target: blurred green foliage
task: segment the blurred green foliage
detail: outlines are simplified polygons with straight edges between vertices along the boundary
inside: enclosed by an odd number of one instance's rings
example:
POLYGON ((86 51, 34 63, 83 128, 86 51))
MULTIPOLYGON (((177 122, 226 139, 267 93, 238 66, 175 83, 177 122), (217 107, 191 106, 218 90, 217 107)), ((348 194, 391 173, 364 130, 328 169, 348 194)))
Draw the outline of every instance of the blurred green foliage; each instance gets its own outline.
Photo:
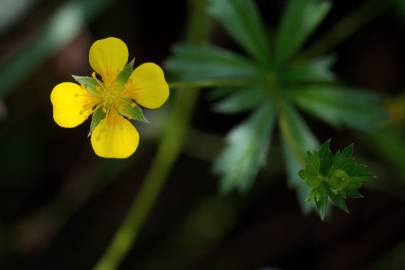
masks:
POLYGON ((12 57, 5 63, 3 63, 4 68, 0 72, 0 98, 11 92, 22 80, 31 74, 37 68, 42 64, 52 55, 78 35, 83 26, 88 22, 92 20, 103 11, 111 4, 111 0, 100 0, 96 1, 92 0, 72 0, 63 4, 52 16, 35 36, 33 40, 12 57))
POLYGON ((247 119, 242 123, 229 132, 227 139, 228 147, 222 153, 215 164, 214 171, 223 176, 221 183, 221 190, 228 193, 232 188, 237 188, 242 191, 247 190, 252 184, 253 179, 255 179, 258 172, 266 163, 266 158, 268 154, 268 147, 274 124, 275 112, 272 103, 264 103, 247 119))
POLYGON ((381 109, 380 98, 377 94, 358 89, 336 85, 317 85, 305 86, 294 87, 290 92, 291 97, 296 104, 304 110, 323 120, 329 124, 336 127, 346 126, 362 131, 374 131, 378 129, 386 118, 387 114, 381 109))
POLYGON ((227 137, 227 145, 215 163, 215 172, 221 176, 221 189, 226 192, 235 188, 244 191, 251 186, 259 171, 266 162, 268 150, 272 136, 273 124, 277 118, 279 123, 287 170, 290 184, 296 189, 304 211, 308 211, 312 206, 305 203, 308 188, 298 175, 298 171, 303 168, 306 162, 305 155, 306 151, 316 149, 318 142, 296 110, 295 104, 317 117, 336 127, 344 125, 363 131, 371 131, 376 130, 385 117, 377 95, 366 91, 347 87, 335 82, 335 77, 330 69, 335 59, 329 56, 306 59, 299 59, 298 51, 326 16, 331 7, 329 2, 316 0, 288 1, 277 30, 273 35, 267 31, 254 1, 238 0, 223 1, 211 0, 210 12, 221 24, 247 54, 247 56, 237 54, 211 45, 202 47, 183 45, 176 46, 173 55, 168 62, 168 67, 171 71, 181 73, 183 80, 196 81, 210 80, 214 86, 217 79, 219 88, 215 90, 221 99, 214 107, 217 112, 234 113, 253 111, 252 115, 232 130, 227 137), (227 81, 240 83, 236 88, 233 84, 226 85, 227 81))
POLYGON ((257 62, 264 66, 268 66, 270 63, 270 44, 268 38, 268 36, 254 1, 236 0, 230 1, 210 1, 210 6, 209 11, 222 25, 226 29, 245 51, 251 55, 257 62))
POLYGON ((0 9, 0 34, 7 31, 8 28, 19 21, 30 9, 34 4, 35 4, 36 0, 21 0, 17 1, 11 0, 3 0, 2 3, 2 7, 4 7, 0 9))
POLYGON ((291 58, 295 56, 304 43, 322 21, 329 11, 331 7, 330 2, 321 0, 306 0, 302 1, 290 0, 288 2, 275 37, 275 60, 276 66, 285 65, 291 58))

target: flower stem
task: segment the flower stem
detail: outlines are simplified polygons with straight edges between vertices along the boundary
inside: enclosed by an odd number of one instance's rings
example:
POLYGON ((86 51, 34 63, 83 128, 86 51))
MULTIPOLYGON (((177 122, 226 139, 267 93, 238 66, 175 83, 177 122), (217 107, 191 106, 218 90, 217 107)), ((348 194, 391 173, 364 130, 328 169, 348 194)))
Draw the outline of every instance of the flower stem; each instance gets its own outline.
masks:
POLYGON ((328 52, 344 41, 363 27, 381 14, 391 5, 392 0, 383 1, 377 0, 370 0, 361 5, 350 14, 346 16, 336 23, 334 27, 324 35, 305 51, 301 54, 300 58, 306 59, 321 55, 328 52))
MULTIPOLYGON (((109 247, 94 268, 96 270, 113 270, 117 268, 136 240, 140 231, 148 216, 166 180, 169 173, 181 150, 185 136, 189 126, 192 113, 195 104, 198 97, 198 91, 187 91, 175 93, 175 97, 174 106, 168 120, 155 158, 142 185, 138 194, 130 208, 125 219, 115 235, 109 247)), ((191 43, 197 44, 202 42, 208 37, 210 28, 210 20, 206 13, 206 0, 189 0, 189 15, 186 34, 186 40, 191 43)))

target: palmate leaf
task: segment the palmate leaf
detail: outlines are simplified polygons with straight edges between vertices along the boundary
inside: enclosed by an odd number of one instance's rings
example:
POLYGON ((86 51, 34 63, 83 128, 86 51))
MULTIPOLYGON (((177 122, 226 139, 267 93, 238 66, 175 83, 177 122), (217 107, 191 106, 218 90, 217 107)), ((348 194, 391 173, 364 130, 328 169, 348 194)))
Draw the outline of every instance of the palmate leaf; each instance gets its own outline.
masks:
POLYGON ((318 154, 320 162, 319 165, 319 173, 323 176, 327 176, 329 172, 333 162, 333 155, 330 149, 330 139, 323 144, 321 146, 319 150, 319 154, 318 154))
POLYGON ((261 84, 251 84, 253 85, 248 85, 242 88, 236 89, 232 89, 231 88, 232 92, 228 92, 228 96, 227 96, 218 102, 214 104, 213 110, 220 113, 228 114, 241 113, 249 111, 257 107, 263 100, 267 98, 265 86, 261 84))
POLYGON ((379 96, 373 93, 362 90, 335 85, 313 85, 297 87, 290 92, 292 98, 301 108, 332 125, 337 126, 347 126, 364 131, 372 131, 376 129, 385 118, 385 114, 381 106, 379 106, 379 96))
POLYGON ((209 46, 178 45, 174 48, 173 55, 166 63, 166 67, 173 72, 180 72, 185 80, 201 80, 241 78, 249 78, 257 74, 257 69, 247 58, 221 48, 209 46))
POLYGON ((233 189, 238 189, 244 191, 250 187, 255 177, 259 171, 265 164, 272 133, 275 117, 275 113, 272 103, 266 102, 257 108, 249 118, 231 130, 226 139, 227 145, 214 164, 214 172, 221 176, 221 192, 227 192, 233 189))
POLYGON ((309 36, 316 28, 327 14, 331 7, 329 2, 321 0, 289 0, 282 17, 281 22, 275 37, 275 57, 277 66, 281 65, 292 58, 298 51, 309 36))
POLYGON ((285 83, 297 83, 322 82, 330 82, 334 81, 335 77, 331 70, 331 66, 335 63, 335 57, 331 56, 323 56, 308 61, 303 63, 293 63, 287 66, 281 70, 280 75, 280 80, 285 83))
POLYGON ((250 0, 210 0, 211 5, 209 11, 222 25, 226 29, 245 51, 251 55, 258 62, 263 65, 268 66, 271 59, 270 54, 270 43, 268 39, 268 34, 265 29, 260 15, 254 1, 250 0))
MULTIPOLYGON (((327 143, 318 153, 311 152, 312 170, 303 170, 308 163, 306 152, 319 148, 317 140, 290 102, 294 102, 303 108, 336 125, 367 126, 381 111, 367 115, 371 103, 376 108, 376 99, 368 97, 360 100, 347 100, 339 97, 342 93, 334 96, 335 91, 330 83, 335 79, 330 67, 334 64, 334 57, 321 57, 303 62, 291 61, 307 39, 330 10, 329 2, 318 0, 289 0, 278 31, 275 42, 276 59, 271 57, 272 52, 267 35, 264 29, 254 0, 211 0, 211 12, 238 43, 253 59, 248 58, 226 50, 211 46, 199 46, 182 45, 175 47, 173 55, 167 63, 167 68, 174 72, 179 72, 184 80, 211 80, 215 86, 221 87, 221 82, 231 82, 240 80, 243 84, 227 85, 212 92, 212 96, 222 99, 214 105, 215 111, 223 113, 236 113, 253 111, 250 117, 230 131, 227 137, 227 145, 215 163, 214 170, 221 178, 221 188, 224 193, 235 188, 243 191, 250 187, 256 175, 264 163, 269 145, 275 119, 275 109, 278 109, 282 142, 289 184, 296 189, 299 202, 305 213, 317 207, 322 217, 326 216, 332 203, 346 211, 345 200, 335 194, 336 182, 322 183, 322 177, 327 177, 335 161, 327 143), (276 97, 271 102, 278 102, 277 106, 259 106, 271 96, 276 97), (308 183, 300 179, 299 172, 314 185, 318 183, 316 190, 310 187, 308 183), (315 91, 315 99, 311 95, 314 87, 324 87, 322 91, 315 91), (265 86, 256 85, 255 83, 265 82, 265 86), (274 87, 282 94, 278 96, 274 87), (357 118, 352 119, 355 112, 357 118)), ((359 181, 352 181, 347 187, 347 196, 362 196, 357 192, 363 178, 356 176, 359 181)), ((341 177, 338 172, 335 178, 341 177)))
POLYGON ((304 213, 308 213, 313 209, 313 205, 306 203, 305 199, 309 191, 308 187, 299 177, 298 173, 305 165, 305 152, 311 150, 318 148, 318 142, 304 121, 290 104, 285 104, 280 115, 280 125, 283 149, 286 166, 287 174, 290 186, 296 189, 299 203, 304 213))

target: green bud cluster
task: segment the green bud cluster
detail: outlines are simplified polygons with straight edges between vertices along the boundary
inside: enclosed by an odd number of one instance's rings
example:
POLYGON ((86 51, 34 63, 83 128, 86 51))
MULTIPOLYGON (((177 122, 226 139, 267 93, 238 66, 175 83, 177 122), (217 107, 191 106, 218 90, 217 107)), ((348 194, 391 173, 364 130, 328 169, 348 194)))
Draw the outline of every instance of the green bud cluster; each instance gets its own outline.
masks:
POLYGON ((300 176, 310 189, 306 199, 307 202, 314 202, 322 219, 325 217, 330 203, 332 203, 348 213, 349 212, 345 201, 348 197, 357 198, 363 197, 358 190, 365 181, 369 180, 372 176, 364 165, 357 164, 353 157, 353 146, 350 145, 333 155, 330 149, 330 139, 322 145, 318 151, 308 152, 307 154, 305 167, 299 173, 300 176))

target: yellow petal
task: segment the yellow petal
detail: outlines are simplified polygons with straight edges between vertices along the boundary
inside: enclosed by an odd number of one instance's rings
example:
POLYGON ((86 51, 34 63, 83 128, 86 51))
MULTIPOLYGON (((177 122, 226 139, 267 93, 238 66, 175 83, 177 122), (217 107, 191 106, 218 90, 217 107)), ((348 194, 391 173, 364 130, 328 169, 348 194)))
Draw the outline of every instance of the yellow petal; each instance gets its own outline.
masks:
POLYGON ((70 128, 78 126, 86 120, 92 112, 93 107, 97 105, 99 99, 95 97, 90 95, 86 90, 79 85, 74 83, 68 82, 64 82, 55 86, 52 91, 51 96, 51 102, 53 106, 53 117, 56 123, 61 127, 70 128))
POLYGON ((132 155, 137 148, 139 141, 139 135, 135 127, 126 119, 114 112, 112 112, 96 126, 91 137, 91 143, 96 154, 101 157, 108 158, 126 158, 132 155))
POLYGON ((152 109, 158 108, 164 104, 168 98, 169 94, 169 88, 164 76, 162 69, 157 65, 153 63, 144 63, 136 68, 131 74, 127 83, 125 86, 126 90, 125 92, 129 97, 133 99, 139 104, 144 107, 152 109))
POLYGON ((125 43, 121 40, 117 38, 113 37, 102 39, 94 42, 90 49, 89 55, 89 59, 90 65, 97 73, 101 75, 104 82, 108 87, 114 81, 118 75, 123 69, 128 60, 128 49, 125 43))

